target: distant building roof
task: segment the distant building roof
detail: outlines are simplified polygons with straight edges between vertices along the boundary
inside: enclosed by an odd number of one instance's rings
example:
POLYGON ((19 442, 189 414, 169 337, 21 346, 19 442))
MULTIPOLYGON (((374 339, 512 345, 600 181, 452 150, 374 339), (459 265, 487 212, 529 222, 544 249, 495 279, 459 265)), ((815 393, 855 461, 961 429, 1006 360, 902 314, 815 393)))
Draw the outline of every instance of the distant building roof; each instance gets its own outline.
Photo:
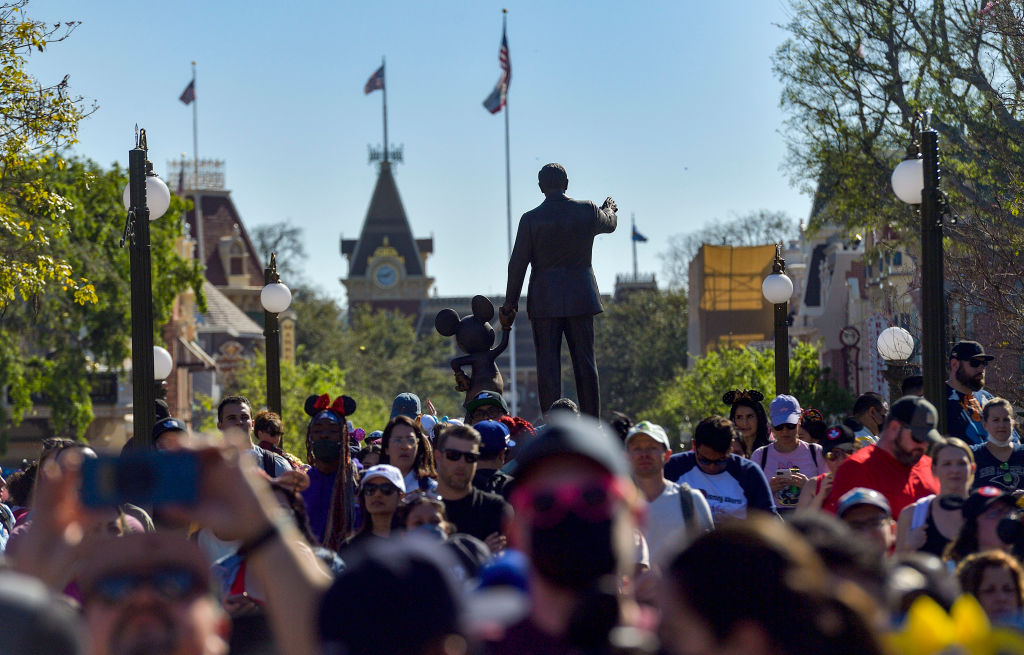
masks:
POLYGON ((198 333, 225 333, 235 337, 243 337, 262 336, 264 330, 233 303, 207 279, 203 284, 203 288, 207 302, 207 312, 196 314, 197 329, 198 333))
MULTIPOLYGON (((247 232, 245 225, 231 199, 229 190, 204 190, 199 192, 202 226, 197 226, 195 209, 189 210, 186 217, 192 236, 197 242, 197 256, 205 268, 205 278, 218 287, 228 286, 228 275, 218 246, 223 239, 233 237, 237 225, 239 235, 248 256, 244 258, 244 274, 247 278, 247 287, 261 287, 265 284, 261 267, 262 257, 256 250, 247 232)), ((188 190, 187 195, 194 199, 193 191, 188 190)))

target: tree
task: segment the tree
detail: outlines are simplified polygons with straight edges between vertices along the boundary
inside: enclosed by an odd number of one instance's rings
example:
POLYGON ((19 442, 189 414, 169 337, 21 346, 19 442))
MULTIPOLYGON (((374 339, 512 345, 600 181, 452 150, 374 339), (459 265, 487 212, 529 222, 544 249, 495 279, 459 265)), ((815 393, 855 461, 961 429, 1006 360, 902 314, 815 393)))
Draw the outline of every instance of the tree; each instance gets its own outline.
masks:
MULTIPOLYGON (((940 136, 943 184, 957 223, 947 225, 946 263, 948 303, 965 307, 964 316, 983 316, 995 346, 1024 357, 1024 257, 1024 234, 1020 214, 1024 196, 1024 161, 1019 157, 1024 136, 1024 47, 1024 5, 1018 0, 913 3, 897 0, 872 2, 791 0, 791 20, 784 27, 791 35, 777 50, 773 65, 784 86, 781 103, 788 113, 789 166, 795 180, 817 194, 810 228, 829 222, 852 229, 883 229, 912 252, 918 252, 919 219, 892 195, 888 178, 909 142, 912 121, 917 113, 932 108, 930 122, 940 136)), ((1020 389, 1024 378, 1018 370, 1006 372, 1006 389, 1020 389)), ((954 332, 963 333, 970 326, 954 324, 954 332)))
POLYGON ((294 287, 304 283, 300 263, 305 261, 307 257, 303 236, 303 229, 292 224, 290 220, 280 222, 256 226, 252 231, 255 248, 263 259, 265 265, 269 263, 271 253, 277 253, 277 269, 288 285, 294 287))
POLYGON ((57 153, 76 142, 78 122, 93 110, 81 97, 70 95, 67 75, 59 83, 44 85, 27 73, 26 64, 31 51, 43 52, 48 45, 65 40, 77 26, 77 22, 46 24, 23 16, 28 0, 0 3, 0 179, 0 308, 18 300, 27 301, 39 294, 58 288, 80 304, 97 302, 95 288, 73 265, 54 251, 53 241, 66 237, 71 227, 68 217, 69 201, 42 182, 49 169, 65 164, 57 153))
POLYGON ((793 220, 784 212, 779 212, 762 209, 724 221, 715 220, 706 224, 700 229, 693 232, 675 235, 669 237, 667 250, 659 254, 670 288, 685 289, 688 283, 689 265, 703 244, 742 246, 760 245, 788 240, 795 235, 795 226, 793 220))
MULTIPOLYGON (((39 185, 62 199, 68 230, 47 235, 47 250, 55 261, 59 260, 89 279, 94 297, 84 305, 73 295, 49 286, 23 298, 16 296, 0 308, 0 389, 6 389, 9 405, 0 404, 0 425, 18 424, 32 404, 31 394, 44 394, 51 409, 51 422, 58 435, 81 436, 92 420, 89 375, 104 370, 120 371, 130 355, 130 293, 128 249, 119 247, 125 214, 120 198, 127 181, 126 173, 118 168, 104 170, 91 161, 60 162, 52 159, 38 165, 39 185)), ((173 196, 166 216, 151 223, 153 281, 154 331, 169 319, 173 299, 184 289, 192 287, 202 308, 202 274, 198 263, 180 258, 174 245, 183 232, 181 218, 185 201, 173 196)))
POLYGON ((628 295, 624 300, 610 303, 595 322, 596 334, 596 354, 600 372, 601 403, 606 412, 622 411, 636 420, 643 418, 638 413, 649 406, 657 395, 661 386, 674 378, 686 364, 688 306, 685 294, 678 291, 638 291, 628 295))
MULTIPOLYGON (((333 363, 291 362, 281 361, 282 416, 284 427, 283 449, 304 460, 306 456, 305 445, 305 431, 309 418, 304 409, 308 395, 328 393, 333 398, 341 394, 352 395, 346 388, 346 373, 333 363)), ((242 395, 249 398, 255 412, 266 406, 266 360, 263 351, 257 351, 256 356, 246 360, 242 366, 234 371, 228 393, 242 395)), ((378 403, 357 397, 357 410, 352 419, 358 426, 368 417, 379 417, 381 411, 378 403)), ((202 429, 213 433, 216 428, 216 408, 211 406, 211 411, 203 420, 202 429)))
MULTIPOLYGON (((714 414, 726 416, 730 408, 722 403, 723 393, 733 389, 756 389, 762 391, 768 402, 773 397, 774 383, 774 351, 759 351, 749 348, 725 348, 711 351, 662 387, 658 395, 644 412, 644 416, 673 432, 690 433, 699 421, 714 414)), ((800 342, 794 347, 790 360, 790 390, 803 406, 819 409, 825 416, 834 418, 844 416, 850 411, 854 398, 850 392, 840 387, 830 377, 830 368, 820 366, 817 347, 800 342)))

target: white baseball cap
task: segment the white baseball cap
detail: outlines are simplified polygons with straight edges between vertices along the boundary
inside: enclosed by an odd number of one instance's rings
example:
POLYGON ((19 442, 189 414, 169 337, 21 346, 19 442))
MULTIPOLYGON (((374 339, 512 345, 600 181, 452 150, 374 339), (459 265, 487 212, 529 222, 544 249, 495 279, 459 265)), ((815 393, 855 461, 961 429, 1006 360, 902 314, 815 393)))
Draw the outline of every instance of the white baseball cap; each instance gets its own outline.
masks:
POLYGON ((653 439, 667 449, 671 448, 669 440, 665 431, 661 426, 648 421, 641 421, 633 426, 628 432, 624 441, 627 445, 633 436, 639 434, 645 435, 653 439))
POLYGON ((398 488, 400 492, 404 494, 406 490, 404 479, 400 471, 395 466, 388 464, 378 464, 367 469, 364 473, 360 484, 360 488, 369 481, 375 478, 383 478, 398 488))

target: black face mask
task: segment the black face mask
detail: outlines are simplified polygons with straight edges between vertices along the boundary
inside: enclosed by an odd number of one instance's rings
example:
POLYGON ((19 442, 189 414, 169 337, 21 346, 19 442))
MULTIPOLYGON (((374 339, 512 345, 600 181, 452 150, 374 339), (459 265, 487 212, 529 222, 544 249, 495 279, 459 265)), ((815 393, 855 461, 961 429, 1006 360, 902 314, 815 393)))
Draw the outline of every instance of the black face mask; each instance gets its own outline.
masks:
POLYGON ((612 522, 610 518, 595 522, 587 521, 570 510, 559 524, 548 528, 533 527, 531 533, 532 563, 539 574, 553 584, 570 589, 579 589, 593 585, 603 576, 615 572, 616 559, 612 543, 612 522))
POLYGON ((322 440, 314 442, 311 447, 311 453, 318 461, 329 464, 337 462, 341 454, 341 443, 336 441, 322 440))

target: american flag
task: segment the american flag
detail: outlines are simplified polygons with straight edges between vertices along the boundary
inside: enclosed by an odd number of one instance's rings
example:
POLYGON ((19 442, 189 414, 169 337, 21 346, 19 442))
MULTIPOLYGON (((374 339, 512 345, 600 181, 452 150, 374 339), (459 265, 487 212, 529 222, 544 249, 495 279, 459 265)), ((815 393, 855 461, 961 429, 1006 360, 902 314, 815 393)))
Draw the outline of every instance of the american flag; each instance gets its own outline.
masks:
POLYGON ((384 77, 384 65, 382 65, 367 81, 364 87, 364 93, 368 94, 375 90, 382 89, 383 91, 385 82, 384 77))
POLYGON ((196 97, 195 88, 195 80, 193 79, 185 89, 180 96, 179 100, 186 105, 190 104, 194 101, 196 97))
POLYGON ((483 102, 484 107, 492 114, 499 112, 506 105, 507 94, 511 76, 510 58, 505 24, 503 24, 503 31, 501 45, 499 52, 499 62, 502 72, 497 83, 491 93, 483 102))

